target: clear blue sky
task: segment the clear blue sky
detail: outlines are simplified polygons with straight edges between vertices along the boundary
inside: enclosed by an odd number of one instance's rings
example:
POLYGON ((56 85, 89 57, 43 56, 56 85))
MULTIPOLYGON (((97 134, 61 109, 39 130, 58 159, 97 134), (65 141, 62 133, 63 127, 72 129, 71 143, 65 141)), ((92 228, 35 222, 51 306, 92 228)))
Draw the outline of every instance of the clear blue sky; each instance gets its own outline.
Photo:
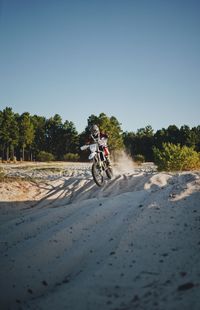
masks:
POLYGON ((0 0, 0 111, 7 106, 13 107, 14 112, 22 113, 26 111, 35 114, 50 117, 57 113, 61 115, 63 121, 67 120, 73 121, 78 131, 84 130, 89 116, 103 112, 109 116, 114 116, 120 121, 123 130, 134 131, 149 124, 155 129, 167 128, 170 124, 196 126, 200 124, 200 1, 196 0, 61 0, 0 0))

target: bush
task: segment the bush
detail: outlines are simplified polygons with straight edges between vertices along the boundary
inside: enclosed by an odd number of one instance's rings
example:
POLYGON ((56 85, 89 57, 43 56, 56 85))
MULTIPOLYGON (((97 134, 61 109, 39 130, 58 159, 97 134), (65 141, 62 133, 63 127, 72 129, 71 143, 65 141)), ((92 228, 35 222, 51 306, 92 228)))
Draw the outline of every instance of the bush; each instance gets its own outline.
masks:
POLYGON ((155 147, 153 148, 154 158, 155 164, 158 166, 158 170, 173 171, 183 171, 199 169, 200 167, 200 155, 198 152, 194 151, 193 147, 189 147, 185 146, 181 147, 180 144, 176 145, 171 143, 163 143, 162 145, 163 149, 159 149, 155 147))
POLYGON ((68 153, 64 155, 63 158, 65 161, 78 161, 80 158, 79 154, 73 153, 68 153))
POLYGON ((37 158, 36 156, 37 160, 42 162, 45 161, 43 162, 47 161, 47 162, 55 160, 55 158, 53 154, 43 151, 40 151, 37 156, 37 158))
POLYGON ((139 154, 135 155, 133 159, 134 159, 135 162, 140 164, 145 162, 145 157, 143 155, 139 154))

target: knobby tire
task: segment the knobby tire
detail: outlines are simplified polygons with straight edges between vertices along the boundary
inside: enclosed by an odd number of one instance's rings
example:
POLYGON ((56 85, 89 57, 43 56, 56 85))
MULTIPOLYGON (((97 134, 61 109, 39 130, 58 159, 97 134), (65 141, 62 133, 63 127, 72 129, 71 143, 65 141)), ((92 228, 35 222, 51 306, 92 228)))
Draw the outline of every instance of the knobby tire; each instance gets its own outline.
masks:
POLYGON ((93 162, 92 169, 92 175, 95 182, 99 187, 102 187, 104 184, 104 178, 100 171, 100 167, 99 169, 98 164, 96 161, 94 164, 93 162))

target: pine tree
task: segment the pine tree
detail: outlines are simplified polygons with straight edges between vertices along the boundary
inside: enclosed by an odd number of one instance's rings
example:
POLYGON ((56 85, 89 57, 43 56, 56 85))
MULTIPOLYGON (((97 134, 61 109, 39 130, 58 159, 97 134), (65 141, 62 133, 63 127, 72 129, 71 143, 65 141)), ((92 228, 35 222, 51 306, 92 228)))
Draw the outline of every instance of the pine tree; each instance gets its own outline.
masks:
POLYGON ((62 119, 59 114, 55 114, 54 117, 52 117, 46 121, 45 130, 46 138, 45 147, 47 152, 51 153, 56 157, 54 158, 59 158, 60 154, 59 155, 60 145, 60 139, 62 131, 63 124, 62 123, 62 119))
MULTIPOLYGON (((19 144, 22 151, 22 159, 24 162, 25 156, 25 148, 29 147, 29 150, 34 140, 34 128, 33 124, 31 120, 30 114, 28 112, 24 112, 19 118, 18 120, 19 124, 19 144)), ((32 158, 32 155, 31 156, 32 158)))
POLYGON ((34 140, 32 146, 34 154, 34 157, 35 159, 40 151, 44 151, 46 150, 45 148, 46 136, 45 132, 46 118, 41 116, 34 115, 31 119, 32 122, 34 127, 34 132, 35 132, 34 136, 34 140))
POLYGON ((64 153, 64 154, 69 153, 76 153, 78 152, 79 142, 79 138, 78 133, 75 126, 73 122, 70 121, 70 122, 66 120, 63 126, 63 138, 62 145, 64 153))
POLYGON ((14 113, 10 107, 6 107, 0 114, 0 144, 2 152, 2 158, 6 158, 6 160, 8 160, 11 154, 11 157, 14 157, 14 149, 15 147, 18 143, 19 136, 19 132, 17 123, 16 118, 14 113))

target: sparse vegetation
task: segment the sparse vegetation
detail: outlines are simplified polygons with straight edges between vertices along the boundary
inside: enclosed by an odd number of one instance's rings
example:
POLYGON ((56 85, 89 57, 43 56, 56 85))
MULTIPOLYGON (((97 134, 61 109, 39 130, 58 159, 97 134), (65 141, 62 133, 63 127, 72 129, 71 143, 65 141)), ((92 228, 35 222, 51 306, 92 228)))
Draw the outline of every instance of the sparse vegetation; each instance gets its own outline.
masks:
POLYGON ((28 176, 23 177, 19 176, 10 176, 3 173, 1 174, 0 172, 0 183, 2 182, 7 183, 18 182, 29 181, 27 182, 37 183, 36 179, 32 178, 28 176))
POLYGON ((5 175, 2 168, 0 166, 0 181, 1 183, 4 179, 5 177, 5 175))

